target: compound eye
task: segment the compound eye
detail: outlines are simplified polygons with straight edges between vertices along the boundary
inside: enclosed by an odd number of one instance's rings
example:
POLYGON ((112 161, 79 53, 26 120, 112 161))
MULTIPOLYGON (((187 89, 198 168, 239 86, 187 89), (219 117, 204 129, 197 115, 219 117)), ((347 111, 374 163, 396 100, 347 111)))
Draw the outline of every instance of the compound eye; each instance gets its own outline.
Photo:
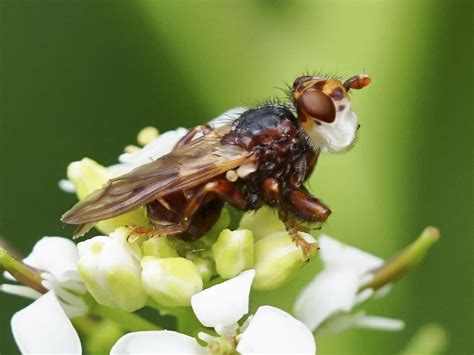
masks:
POLYGON ((307 114, 316 119, 327 123, 331 123, 335 120, 336 116, 336 109, 334 104, 331 98, 325 94, 318 90, 310 90, 303 93, 299 100, 299 105, 307 114))

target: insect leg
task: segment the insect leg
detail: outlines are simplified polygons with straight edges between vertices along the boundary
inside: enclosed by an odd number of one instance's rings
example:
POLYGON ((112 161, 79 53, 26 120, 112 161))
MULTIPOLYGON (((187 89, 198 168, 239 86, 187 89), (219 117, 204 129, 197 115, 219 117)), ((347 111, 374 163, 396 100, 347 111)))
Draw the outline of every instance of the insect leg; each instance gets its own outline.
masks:
POLYGON ((181 214, 180 221, 181 226, 186 230, 189 226, 193 217, 201 207, 209 203, 217 197, 233 206, 235 208, 239 210, 245 210, 247 206, 247 202, 244 196, 238 187, 238 186, 227 180, 221 180, 221 179, 206 183, 202 188, 195 193, 185 206, 181 214))
POLYGON ((196 134, 201 132, 203 135, 210 133, 213 129, 208 125, 201 125, 197 126, 192 129, 177 142, 174 148, 174 149, 183 147, 192 141, 196 134))
POLYGON ((280 184, 276 178, 266 178, 262 185, 262 190, 265 202, 271 206, 277 208, 279 217, 284 224, 290 236, 296 244, 301 248, 303 255, 309 257, 317 246, 316 244, 308 242, 297 233, 305 230, 295 218, 294 214, 289 212, 288 204, 284 198, 280 184))
POLYGON ((302 219, 309 222, 325 222, 331 213, 330 209, 317 199, 309 195, 308 192, 301 188, 296 188, 292 187, 285 190, 285 198, 287 202, 292 213, 293 214, 302 219))

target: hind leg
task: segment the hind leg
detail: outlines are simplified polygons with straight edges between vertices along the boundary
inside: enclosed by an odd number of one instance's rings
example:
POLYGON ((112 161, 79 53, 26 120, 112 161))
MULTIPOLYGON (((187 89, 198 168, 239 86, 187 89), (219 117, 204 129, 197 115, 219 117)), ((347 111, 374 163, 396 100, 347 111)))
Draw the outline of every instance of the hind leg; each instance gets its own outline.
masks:
POLYGON ((148 205, 148 211, 150 219, 156 229, 150 231, 138 229, 136 232, 151 236, 154 235, 180 235, 183 239, 190 240, 195 240, 203 236, 216 222, 220 215, 224 202, 227 202, 235 208, 241 210, 245 210, 247 206, 247 202, 237 185, 223 179, 219 179, 207 183, 187 198, 182 193, 178 196, 173 196, 165 201, 156 201, 148 205), (173 204, 167 203, 173 201, 173 204))
POLYGON ((245 210, 247 206, 247 201, 238 186, 227 180, 220 179, 207 183, 196 192, 193 195, 187 202, 180 215, 180 224, 184 231, 183 235, 186 236, 188 234, 194 238, 198 238, 207 232, 217 220, 224 202, 228 203, 238 210, 245 210), (204 218, 204 222, 197 222, 199 217, 204 218), (197 233, 200 228, 201 232, 197 233), (206 229, 204 232, 204 226, 206 229))

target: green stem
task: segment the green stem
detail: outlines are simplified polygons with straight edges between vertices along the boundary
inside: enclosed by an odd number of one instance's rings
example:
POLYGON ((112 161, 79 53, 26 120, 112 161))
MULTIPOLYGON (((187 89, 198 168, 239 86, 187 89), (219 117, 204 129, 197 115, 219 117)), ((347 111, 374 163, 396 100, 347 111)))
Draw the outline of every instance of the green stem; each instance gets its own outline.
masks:
POLYGON ((439 230, 434 227, 430 226, 425 228, 416 241, 409 245, 397 255, 393 257, 389 260, 377 270, 374 273, 374 278, 369 282, 361 287, 360 290, 370 288, 374 290, 380 289, 381 287, 398 279, 404 275, 410 270, 421 262, 427 251, 439 238, 439 230))
POLYGON ((87 336, 92 335, 95 331, 98 322, 95 318, 94 320, 91 315, 86 315, 84 316, 78 317, 71 319, 71 321, 76 329, 80 335, 87 336))
POLYGON ((149 321, 145 319, 134 313, 130 313, 119 309, 108 307, 96 304, 90 308, 90 313, 113 321, 123 329, 129 331, 161 330, 161 328, 149 321))
POLYGON ((0 266, 10 273, 16 280, 24 285, 32 288, 39 292, 44 293, 48 291, 41 284, 42 280, 40 275, 24 264, 18 261, 8 253, 8 251, 0 247, 0 266))
POLYGON ((428 354, 432 355, 439 354, 445 354, 448 345, 449 339, 447 331, 440 325, 436 324, 427 324, 419 329, 416 333, 408 343, 403 351, 398 355, 423 354, 428 354))

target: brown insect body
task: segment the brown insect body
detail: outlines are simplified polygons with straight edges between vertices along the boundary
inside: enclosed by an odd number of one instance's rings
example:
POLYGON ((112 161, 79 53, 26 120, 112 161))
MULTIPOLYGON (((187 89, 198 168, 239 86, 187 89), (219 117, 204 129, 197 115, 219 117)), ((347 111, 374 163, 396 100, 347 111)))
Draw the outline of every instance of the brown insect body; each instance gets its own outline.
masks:
POLYGON ((155 200, 147 205, 151 221, 158 226, 168 225, 166 234, 180 234, 182 238, 190 240, 198 238, 207 232, 217 220, 225 201, 239 210, 255 210, 266 204, 275 207, 289 207, 286 213, 299 214, 288 199, 291 194, 286 192, 287 188, 298 189, 309 175, 313 168, 317 155, 299 130, 298 121, 290 110, 280 105, 267 105, 259 108, 246 111, 235 121, 231 130, 221 138, 221 145, 234 145, 250 153, 254 171, 234 182, 229 181, 224 174, 215 177, 213 181, 202 184, 184 193, 179 192, 164 196, 159 200, 155 200), (271 191, 274 180, 278 186, 286 186, 279 192, 280 196, 275 196, 271 191), (206 185, 208 192, 202 192, 206 185), (184 231, 182 225, 187 225, 184 231), (203 194, 203 198, 197 197, 203 194))
MULTIPOLYGON (((362 82, 358 83, 355 76, 343 84, 336 80, 312 77, 298 78, 295 82, 293 92, 297 116, 286 106, 273 104, 265 105, 242 113, 232 124, 216 129, 207 126, 194 128, 178 143, 172 152, 127 174, 111 180, 101 189, 97 190, 63 215, 62 220, 69 224, 87 225, 122 214, 144 205, 155 230, 136 229, 138 233, 176 235, 187 240, 195 240, 205 234, 218 219, 225 202, 241 211, 256 210, 265 204, 275 208, 290 233, 295 236, 304 222, 323 223, 331 212, 325 205, 310 195, 303 185, 314 169, 321 147, 313 143, 312 135, 319 143, 327 130, 332 135, 330 124, 341 124, 343 117, 338 119, 336 111, 347 112, 336 108, 336 101, 345 102, 339 107, 347 107, 347 90, 367 85, 368 76, 360 76, 362 82)), ((353 118, 349 117, 350 127, 353 127, 353 118)))

